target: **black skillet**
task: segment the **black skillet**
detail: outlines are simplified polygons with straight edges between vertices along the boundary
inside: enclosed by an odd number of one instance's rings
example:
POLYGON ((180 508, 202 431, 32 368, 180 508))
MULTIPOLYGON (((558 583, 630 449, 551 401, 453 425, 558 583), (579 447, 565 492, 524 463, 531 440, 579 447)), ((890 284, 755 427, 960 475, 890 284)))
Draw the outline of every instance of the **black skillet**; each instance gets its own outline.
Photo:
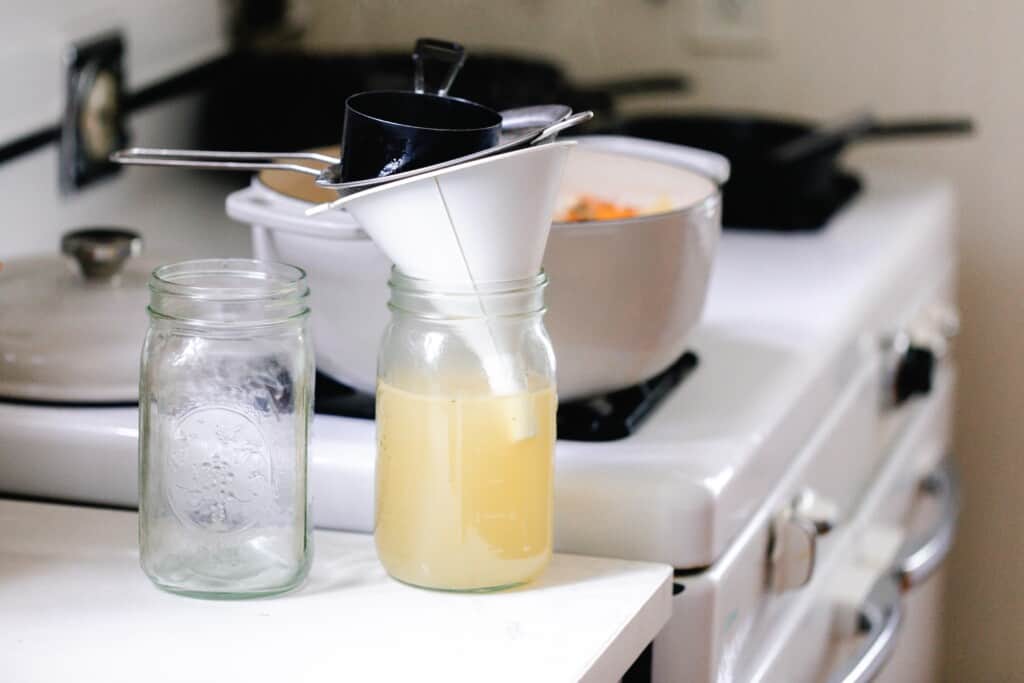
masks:
POLYGON ((731 165, 730 178, 724 190, 723 221, 727 226, 765 228, 782 230, 814 228, 839 197, 856 193, 860 182, 839 165, 839 155, 850 143, 872 140, 880 141, 917 136, 961 135, 972 131, 972 122, 965 118, 939 118, 878 121, 869 116, 860 116, 833 126, 816 127, 806 122, 743 114, 691 113, 682 114, 632 117, 606 131, 701 148, 719 153, 728 158, 731 165))
MULTIPOLYGON (((337 143, 338 123, 344 119, 347 96, 369 90, 410 90, 413 85, 409 52, 353 53, 240 52, 229 56, 212 75, 203 100, 198 143, 203 148, 225 150, 304 149, 337 143)), ((606 120, 613 119, 616 99, 633 95, 684 92, 689 84, 683 75, 668 73, 650 73, 604 82, 576 83, 557 64, 542 59, 499 53, 473 54, 467 59, 449 93, 499 111, 538 104, 566 104, 576 111, 591 110, 606 120)))

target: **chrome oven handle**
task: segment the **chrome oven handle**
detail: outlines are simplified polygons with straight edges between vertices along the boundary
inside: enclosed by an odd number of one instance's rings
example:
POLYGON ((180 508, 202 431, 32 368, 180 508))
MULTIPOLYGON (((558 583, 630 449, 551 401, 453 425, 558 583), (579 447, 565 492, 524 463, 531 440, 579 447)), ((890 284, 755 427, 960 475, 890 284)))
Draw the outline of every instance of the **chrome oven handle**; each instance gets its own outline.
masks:
POLYGON ((940 500, 941 512, 930 528, 901 552, 891 572, 881 577, 873 587, 858 613, 859 625, 864 641, 855 654, 827 679, 829 683, 865 683, 874 679, 891 655, 902 620, 901 594, 927 581, 943 563, 953 544, 960 507, 960 483, 953 455, 947 455, 936 469, 921 481, 921 491, 940 500))
POLYGON ((900 586, 892 573, 882 576, 875 584, 859 609, 858 626, 864 640, 855 653, 827 678, 828 683, 865 683, 874 679, 888 660, 895 647, 897 634, 901 626, 903 615, 900 586))
POLYGON ((895 567, 896 578, 905 592, 925 582, 942 564, 952 547, 959 515, 961 498, 959 477, 953 456, 948 454, 939 466, 921 482, 922 491, 938 499, 941 505, 941 511, 933 525, 907 548, 902 551, 895 567))

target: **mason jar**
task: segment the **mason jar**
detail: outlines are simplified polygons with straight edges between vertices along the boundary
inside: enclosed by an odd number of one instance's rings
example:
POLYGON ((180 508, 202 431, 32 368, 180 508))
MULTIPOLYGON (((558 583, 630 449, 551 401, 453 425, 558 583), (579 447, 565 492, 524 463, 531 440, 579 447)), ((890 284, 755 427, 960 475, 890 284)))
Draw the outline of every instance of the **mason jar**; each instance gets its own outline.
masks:
POLYGON ((150 280, 149 328, 143 348, 140 387, 140 456, 139 537, 142 568, 156 585, 169 591, 200 597, 231 598, 281 593, 302 583, 311 561, 311 521, 307 478, 314 361, 309 328, 308 288, 303 270, 287 265, 243 259, 206 259, 167 265, 154 270, 150 280))
POLYGON ((376 413, 377 440, 375 542, 380 560, 391 575, 402 582, 435 589, 469 591, 494 590, 526 583, 544 571, 552 552, 553 457, 556 434, 555 358, 543 323, 545 275, 517 281, 471 285, 449 285, 414 279, 394 269, 389 282, 391 321, 384 334, 379 356, 376 413))

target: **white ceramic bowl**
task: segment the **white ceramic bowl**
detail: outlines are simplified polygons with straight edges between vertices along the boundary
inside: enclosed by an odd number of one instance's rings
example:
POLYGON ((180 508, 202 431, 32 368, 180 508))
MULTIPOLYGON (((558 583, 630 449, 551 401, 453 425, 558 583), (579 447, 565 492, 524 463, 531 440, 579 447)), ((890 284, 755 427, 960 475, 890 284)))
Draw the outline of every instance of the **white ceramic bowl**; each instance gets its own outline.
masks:
MULTIPOLYGON (((563 206, 582 193, 635 206, 666 206, 664 212, 622 220, 554 224, 543 261, 551 283, 546 294, 549 311, 545 321, 556 351, 559 397, 572 399, 632 385, 663 371, 685 351, 689 332, 700 317, 720 228, 721 197, 717 186, 727 178, 728 164, 718 155, 683 147, 621 137, 583 136, 570 154, 565 168, 559 201, 563 206)), ((252 225, 255 257, 298 265, 306 270, 311 288, 312 323, 319 370, 344 383, 370 393, 375 387, 377 346, 389 317, 387 280, 391 264, 348 213, 341 210, 309 218, 304 212, 323 195, 305 200, 287 196, 254 179, 250 187, 231 194, 226 204, 229 216, 252 225)))

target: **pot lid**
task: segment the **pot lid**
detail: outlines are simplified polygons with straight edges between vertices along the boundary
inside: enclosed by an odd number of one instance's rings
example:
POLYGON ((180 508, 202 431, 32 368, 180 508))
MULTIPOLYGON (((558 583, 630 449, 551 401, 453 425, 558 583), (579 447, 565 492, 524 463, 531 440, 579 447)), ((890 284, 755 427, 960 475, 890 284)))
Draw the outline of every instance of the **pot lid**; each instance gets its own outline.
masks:
POLYGON ((139 354, 147 326, 148 278, 155 263, 135 258, 141 252, 142 240, 134 231, 112 228, 92 228, 67 232, 60 241, 63 256, 44 255, 7 261, 0 271, 0 397, 21 400, 86 403, 131 402, 137 401, 139 354))

